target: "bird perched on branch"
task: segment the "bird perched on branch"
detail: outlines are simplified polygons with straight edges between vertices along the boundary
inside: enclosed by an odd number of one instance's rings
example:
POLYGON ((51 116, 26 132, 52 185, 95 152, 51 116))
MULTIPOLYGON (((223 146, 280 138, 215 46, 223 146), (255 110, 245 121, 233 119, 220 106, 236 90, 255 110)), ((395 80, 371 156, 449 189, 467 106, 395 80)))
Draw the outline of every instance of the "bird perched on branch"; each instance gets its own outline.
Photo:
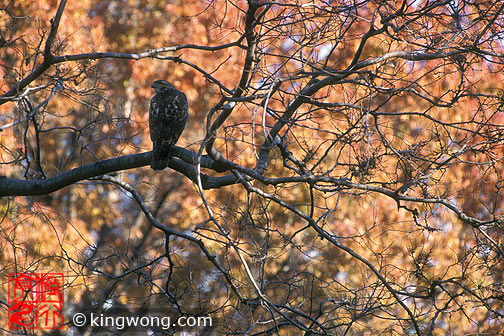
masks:
POLYGON ((150 104, 149 119, 150 137, 153 144, 153 149, 151 159, 151 168, 155 170, 162 170, 168 165, 171 154, 171 148, 174 146, 184 129, 188 115, 188 104, 187 99, 184 93, 174 88, 169 82, 162 80, 157 80, 151 86, 155 90, 155 94, 151 100, 150 104))

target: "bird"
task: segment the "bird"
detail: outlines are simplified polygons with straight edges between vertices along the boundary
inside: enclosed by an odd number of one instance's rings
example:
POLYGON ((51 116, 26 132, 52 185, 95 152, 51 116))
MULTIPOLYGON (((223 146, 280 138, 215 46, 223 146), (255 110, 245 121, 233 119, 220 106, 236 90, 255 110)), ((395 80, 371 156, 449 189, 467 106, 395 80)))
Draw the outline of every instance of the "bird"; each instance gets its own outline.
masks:
POLYGON ((168 165, 171 154, 171 148, 175 145, 184 129, 188 115, 188 102, 186 96, 183 92, 176 89, 167 81, 162 80, 157 80, 150 86, 154 89, 155 93, 150 102, 149 121, 150 138, 153 144, 153 148, 151 158, 151 168, 155 170, 162 170, 168 165))

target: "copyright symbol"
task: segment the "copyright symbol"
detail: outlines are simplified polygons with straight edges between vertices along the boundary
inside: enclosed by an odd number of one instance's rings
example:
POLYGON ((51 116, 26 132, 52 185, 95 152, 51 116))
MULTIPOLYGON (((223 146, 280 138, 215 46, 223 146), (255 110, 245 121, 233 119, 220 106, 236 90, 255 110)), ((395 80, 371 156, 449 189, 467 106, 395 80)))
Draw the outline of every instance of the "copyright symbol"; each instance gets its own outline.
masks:
POLYGON ((82 313, 78 313, 74 315, 72 319, 73 320, 73 324, 78 327, 84 326, 86 323, 86 316, 82 313))

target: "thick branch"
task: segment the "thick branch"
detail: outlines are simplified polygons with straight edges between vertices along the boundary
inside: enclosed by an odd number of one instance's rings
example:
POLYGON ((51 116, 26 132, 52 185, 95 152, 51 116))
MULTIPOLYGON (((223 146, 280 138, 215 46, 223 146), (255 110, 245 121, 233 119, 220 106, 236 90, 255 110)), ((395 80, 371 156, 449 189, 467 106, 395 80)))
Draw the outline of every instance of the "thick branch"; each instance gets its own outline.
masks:
MULTIPOLYGON (((151 152, 147 152, 109 159, 81 166, 47 179, 33 180, 26 180, 2 177, 0 179, 0 196, 23 196, 44 195, 49 194, 70 185, 83 180, 117 171, 137 168, 150 165, 151 152)), ((196 160, 197 154, 182 148, 174 147, 174 155, 181 157, 184 161, 173 157, 170 161, 169 167, 181 173, 193 181, 196 181, 196 170, 192 163, 196 160)), ((231 174, 219 177, 212 177, 201 173, 202 182, 204 189, 209 189, 218 188, 236 183, 236 178, 231 174)), ((211 159, 206 156, 202 158, 202 166, 217 171, 223 171, 223 169, 211 159)))
MULTIPOLYGON (((249 6, 246 17, 245 30, 244 36, 247 42, 247 50, 244 62, 244 64, 240 80, 238 86, 233 94, 232 98, 240 98, 245 90, 251 74, 252 65, 254 61, 254 58, 257 41, 254 32, 254 28, 256 21, 255 15, 259 5, 253 1, 249 1, 249 6)), ((208 131, 207 137, 209 138, 206 144, 206 150, 213 159, 218 160, 224 159, 222 155, 214 148, 215 137, 217 130, 223 125, 225 121, 232 113, 233 109, 229 108, 230 109, 224 109, 213 123, 208 131)))
POLYGON ((0 196, 16 196, 43 195, 51 193, 82 180, 116 171, 141 167, 150 164, 150 152, 145 153, 130 155, 87 164, 57 175, 47 179, 35 180, 25 180, 9 178, 0 178, 0 196))
POLYGON ((51 51, 53 43, 56 37, 63 12, 66 5, 67 0, 62 0, 57 10, 54 20, 51 20, 51 29, 47 39, 46 42, 44 50, 44 61, 50 61, 52 57, 52 55, 51 51))
POLYGON ((33 81, 43 74, 50 66, 54 64, 53 56, 51 52, 52 45, 56 36, 60 21, 67 1, 66 0, 62 0, 59 6, 56 14, 54 20, 51 20, 51 29, 45 44, 43 56, 44 58, 41 64, 36 68, 26 77, 19 82, 14 86, 7 92, 0 96, 0 106, 8 101, 9 101, 33 81))

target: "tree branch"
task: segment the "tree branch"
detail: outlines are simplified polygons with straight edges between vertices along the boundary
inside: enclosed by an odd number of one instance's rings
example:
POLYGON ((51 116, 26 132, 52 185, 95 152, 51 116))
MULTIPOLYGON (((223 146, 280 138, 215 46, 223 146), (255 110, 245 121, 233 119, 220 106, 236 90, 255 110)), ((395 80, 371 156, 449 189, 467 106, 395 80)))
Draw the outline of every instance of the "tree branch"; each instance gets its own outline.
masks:
MULTIPOLYGON (((44 195, 49 194, 70 185, 83 180, 117 171, 137 168, 150 165, 151 152, 136 154, 119 157, 88 164, 70 170, 47 179, 33 180, 26 180, 3 177, 0 177, 0 196, 25 196, 44 195)), ((174 157, 170 160, 169 167, 181 173, 193 181, 196 181, 196 170, 192 163, 195 162, 197 154, 188 150, 178 147, 174 147, 174 155, 182 158, 183 160, 174 157)), ((202 182, 204 189, 209 189, 218 188, 236 183, 236 178, 233 174, 217 177, 212 177, 205 174, 201 174, 202 182)), ((202 166, 213 170, 219 172, 223 171, 222 167, 205 155, 202 159, 202 166)))
POLYGON ((33 81, 43 74, 48 68, 54 64, 54 58, 51 52, 51 49, 58 30, 60 21, 66 4, 67 0, 62 0, 57 10, 55 17, 51 22, 51 29, 44 48, 43 56, 44 58, 41 64, 26 77, 24 78, 14 86, 10 90, 4 94, 0 96, 0 106, 8 101, 9 101, 33 81))

